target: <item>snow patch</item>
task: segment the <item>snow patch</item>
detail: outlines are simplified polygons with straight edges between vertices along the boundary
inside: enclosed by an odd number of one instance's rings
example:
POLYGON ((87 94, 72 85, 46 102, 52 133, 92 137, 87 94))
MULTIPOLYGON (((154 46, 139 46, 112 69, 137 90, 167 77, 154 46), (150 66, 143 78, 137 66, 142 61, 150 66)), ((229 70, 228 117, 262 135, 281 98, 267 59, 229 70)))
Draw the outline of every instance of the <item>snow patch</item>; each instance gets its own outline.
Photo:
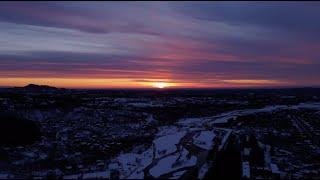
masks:
POLYGON ((203 149, 210 150, 212 148, 213 144, 213 140, 215 136, 215 133, 211 131, 201 131, 201 132, 193 137, 193 143, 197 146, 203 149))
POLYGON ((188 157, 189 152, 185 149, 184 148, 181 152, 175 153, 175 154, 161 159, 154 167, 150 169, 150 173, 153 177, 158 178, 162 175, 166 174, 185 167, 190 167, 196 165, 197 159, 195 156, 188 157))
POLYGON ((155 149, 155 158, 158 158, 167 155, 176 151, 177 150, 176 145, 180 142, 181 138, 185 136, 186 134, 186 132, 179 132, 177 133, 165 136, 159 137, 161 138, 156 139, 153 141, 155 149))

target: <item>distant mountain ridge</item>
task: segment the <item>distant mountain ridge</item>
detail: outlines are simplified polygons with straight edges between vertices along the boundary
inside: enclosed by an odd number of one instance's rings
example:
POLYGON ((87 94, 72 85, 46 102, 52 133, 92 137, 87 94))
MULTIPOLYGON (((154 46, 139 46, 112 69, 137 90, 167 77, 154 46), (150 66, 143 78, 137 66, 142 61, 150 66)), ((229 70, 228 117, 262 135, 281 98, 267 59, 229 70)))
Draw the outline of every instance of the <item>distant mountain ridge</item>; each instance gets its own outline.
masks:
POLYGON ((32 84, 28 84, 28 85, 23 87, 23 88, 28 89, 58 89, 58 88, 46 85, 40 85, 32 84))
POLYGON ((65 88, 59 88, 51 86, 45 85, 27 84, 29 85, 22 87, 15 87, 14 89, 22 90, 27 91, 51 91, 66 90, 65 88))

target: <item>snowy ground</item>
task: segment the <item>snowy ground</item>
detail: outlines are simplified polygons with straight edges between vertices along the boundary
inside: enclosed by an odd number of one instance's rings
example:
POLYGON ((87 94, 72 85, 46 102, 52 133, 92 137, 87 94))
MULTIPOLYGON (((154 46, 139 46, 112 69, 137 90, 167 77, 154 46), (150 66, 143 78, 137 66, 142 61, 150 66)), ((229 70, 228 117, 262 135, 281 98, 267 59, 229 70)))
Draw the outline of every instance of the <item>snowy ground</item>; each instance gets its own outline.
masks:
POLYGON ((163 157, 164 156, 176 151, 176 145, 180 142, 181 138, 185 136, 186 134, 186 132, 182 131, 184 132, 178 132, 174 134, 163 136, 155 140, 154 141, 153 143, 155 147, 155 158, 163 157))
POLYGON ((144 176, 142 172, 142 170, 152 162, 153 158, 153 153, 151 148, 140 154, 131 153, 123 154, 119 155, 114 162, 118 162, 121 176, 119 177, 122 178, 133 177, 137 178, 142 177, 144 176))
POLYGON ((202 165, 199 171, 198 175, 198 179, 203 179, 204 178, 206 174, 209 169, 209 165, 206 163, 203 165, 202 165))
POLYGON ((81 175, 82 174, 67 175, 62 178, 64 179, 81 179, 79 178, 84 179, 105 179, 110 177, 110 172, 108 171, 97 171, 99 172, 85 173, 81 175))
MULTIPOLYGON (((153 177, 158 178, 162 175, 167 174, 169 173, 185 167, 190 167, 196 165, 197 160, 198 159, 194 156, 187 157, 189 153, 186 149, 184 149, 179 152, 175 153, 175 154, 161 159, 150 171, 150 173, 153 177)), ((174 175, 177 176, 177 174, 174 175)))
MULTIPOLYGON (((160 128, 151 146, 142 153, 138 154, 133 151, 130 153, 121 154, 111 162, 119 164, 120 178, 127 179, 141 179, 146 177, 161 178, 170 178, 175 179, 179 178, 186 173, 188 169, 197 165, 198 161, 198 153, 189 151, 190 145, 195 147, 203 151, 209 151, 213 145, 213 141, 216 135, 214 131, 210 131, 203 128, 198 128, 186 130, 184 127, 170 126, 158 127, 160 128)), ((223 132, 222 134, 226 134, 224 130, 217 130, 223 132)), ((205 168, 202 173, 205 174, 205 168)))
POLYGON ((194 144, 199 147, 203 149, 209 150, 212 149, 213 144, 213 140, 215 136, 215 133, 212 131, 201 131, 201 132, 194 136, 193 139, 193 144, 194 144))
MULTIPOLYGON (((130 153, 123 153, 112 160, 113 163, 117 163, 120 174, 120 178, 125 179, 142 179, 146 177, 146 175, 156 178, 168 178, 177 179, 187 172, 187 168, 189 168, 197 165, 200 168, 199 173, 199 178, 203 178, 205 175, 209 167, 204 161, 199 165, 198 154, 194 152, 189 152, 188 148, 190 144, 204 151, 210 150, 214 144, 215 132, 221 132, 222 136, 222 140, 219 149, 220 151, 226 143, 231 133, 229 129, 214 128, 214 131, 206 129, 205 127, 214 127, 214 124, 224 122, 235 119, 239 116, 263 112, 269 112, 286 109, 298 109, 303 108, 320 109, 320 103, 304 103, 299 105, 289 106, 281 105, 273 106, 269 106, 259 109, 251 109, 231 111, 211 117, 195 118, 189 118, 183 119, 176 123, 176 125, 159 127, 155 138, 152 145, 143 152, 144 153, 139 154, 134 151, 130 153)), ((106 171, 83 174, 83 178, 109 178, 109 168, 106 171)), ((72 175, 64 177, 68 179, 76 179, 81 175, 72 175)), ((245 165, 243 171, 244 175, 248 175, 248 170, 245 165)))
POLYGON ((171 179, 178 179, 184 174, 188 171, 185 170, 181 170, 183 171, 180 171, 173 173, 172 177, 168 178, 171 179))
POLYGON ((312 103, 301 103, 297 105, 288 106, 286 105, 281 105, 267 106, 263 108, 257 109, 251 109, 237 110, 231 111, 224 113, 219 114, 215 116, 210 117, 194 118, 190 118, 182 119, 179 123, 178 121, 178 125, 188 127, 204 127, 204 125, 213 126, 214 126, 214 124, 229 122, 227 121, 236 119, 236 117, 240 116, 253 114, 257 113, 270 112, 281 110, 294 109, 320 109, 320 103, 314 103, 310 102, 312 103))

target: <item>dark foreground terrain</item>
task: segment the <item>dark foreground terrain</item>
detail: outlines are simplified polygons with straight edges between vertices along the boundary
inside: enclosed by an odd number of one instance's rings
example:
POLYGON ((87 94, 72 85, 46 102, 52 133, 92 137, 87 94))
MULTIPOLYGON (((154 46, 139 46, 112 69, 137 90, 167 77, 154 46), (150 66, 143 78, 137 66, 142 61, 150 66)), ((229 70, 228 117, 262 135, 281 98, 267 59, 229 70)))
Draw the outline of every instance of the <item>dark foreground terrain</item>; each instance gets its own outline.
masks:
POLYGON ((62 89, 46 86, 29 85, 23 88, 14 88, 0 89, 0 178, 55 178, 78 179, 107 178, 113 179, 171 178, 178 179, 201 178, 199 179, 226 178, 238 179, 245 178, 280 178, 284 179, 299 178, 320 178, 320 89, 312 88, 280 89, 178 90, 74 90, 62 89))

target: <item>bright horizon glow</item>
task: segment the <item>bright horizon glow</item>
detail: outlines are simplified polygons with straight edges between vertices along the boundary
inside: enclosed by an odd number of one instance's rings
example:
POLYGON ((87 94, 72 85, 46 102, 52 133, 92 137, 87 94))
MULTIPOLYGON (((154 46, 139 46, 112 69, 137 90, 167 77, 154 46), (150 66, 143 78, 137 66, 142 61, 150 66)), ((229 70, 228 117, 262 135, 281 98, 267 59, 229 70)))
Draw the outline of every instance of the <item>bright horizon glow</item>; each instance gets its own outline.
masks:
POLYGON ((165 82, 156 82, 152 84, 154 85, 153 86, 157 88, 161 88, 160 89, 169 87, 169 84, 165 82))
POLYGON ((276 87, 283 86, 297 86, 297 84, 286 82, 269 82, 269 84, 267 80, 249 80, 245 79, 241 80, 224 80, 218 81, 214 84, 201 82, 178 82, 170 81, 170 79, 147 79, 143 80, 137 79, 124 79, 120 78, 116 79, 100 79, 78 78, 0 78, 0 86, 5 87, 22 87, 30 84, 47 85, 56 87, 60 88, 81 89, 115 89, 122 88, 120 89, 131 88, 137 89, 152 88, 158 88, 160 89, 171 88, 232 88, 262 87, 268 87, 272 86, 276 87))

